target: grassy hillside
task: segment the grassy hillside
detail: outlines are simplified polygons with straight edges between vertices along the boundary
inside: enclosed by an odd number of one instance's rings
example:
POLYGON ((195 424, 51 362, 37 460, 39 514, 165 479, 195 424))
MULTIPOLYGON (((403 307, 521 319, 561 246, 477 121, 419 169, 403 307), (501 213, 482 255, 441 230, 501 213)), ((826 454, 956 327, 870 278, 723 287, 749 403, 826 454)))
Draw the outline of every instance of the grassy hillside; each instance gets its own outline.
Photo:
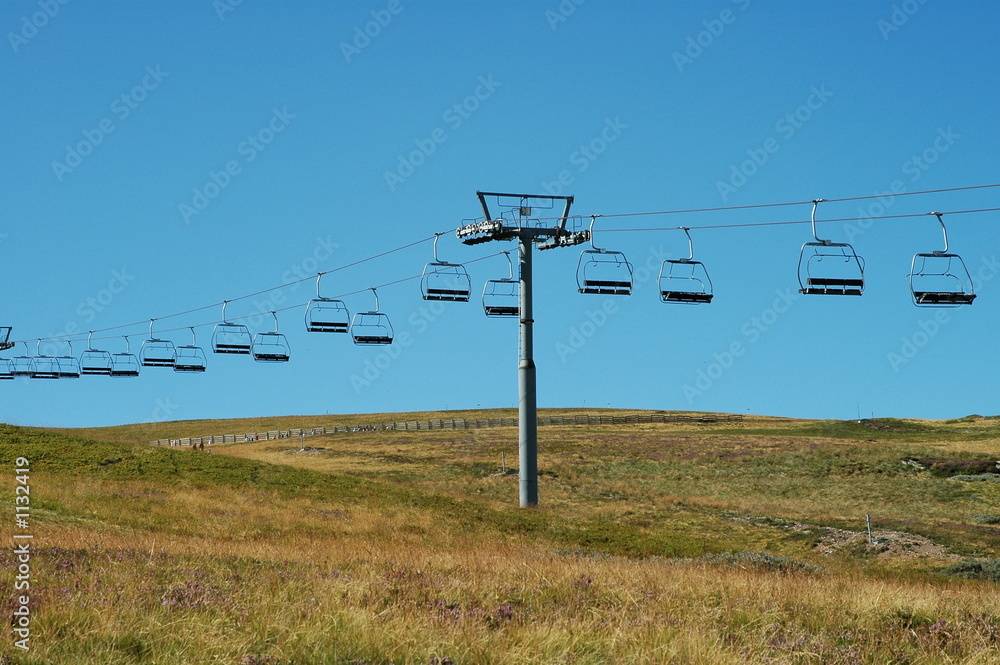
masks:
MULTIPOLYGON (((335 415, 279 416, 274 417, 218 420, 196 420, 143 423, 106 427, 80 428, 55 428, 50 431, 104 440, 132 443, 144 443, 163 438, 180 438, 227 434, 239 434, 268 431, 343 425, 352 426, 402 420, 423 420, 449 418, 506 418, 517 417, 517 409, 488 409, 484 410, 468 410, 417 412, 403 414, 389 413, 335 415)), ((550 416, 583 413, 594 415, 625 415, 644 412, 636 410, 614 409, 542 409, 539 414, 550 416)), ((757 419, 769 422, 776 419, 757 419)))
MULTIPOLYGON (((517 510, 517 476, 500 473, 501 453, 516 467, 516 429, 416 432, 364 432, 308 438, 305 449, 288 440, 215 446, 208 452, 153 447, 137 442, 209 433, 450 416, 446 414, 316 418, 158 424, 73 433, 0 426, 0 459, 8 470, 18 455, 31 460, 32 651, 26 653, 0 642, 0 663, 231 663, 245 665, 420 663, 909 663, 1000 662, 1000 485, 992 473, 959 474, 970 462, 1000 459, 1000 427, 995 420, 828 422, 751 418, 740 424, 547 427, 540 429, 540 510, 517 510), (863 534, 865 513, 873 518, 875 544, 863 534)), ((5 505, 13 505, 13 480, 0 487, 5 505)), ((5 571, 16 570, 9 547, 0 553, 5 571)), ((13 525, 6 519, 0 530, 9 543, 13 525)))

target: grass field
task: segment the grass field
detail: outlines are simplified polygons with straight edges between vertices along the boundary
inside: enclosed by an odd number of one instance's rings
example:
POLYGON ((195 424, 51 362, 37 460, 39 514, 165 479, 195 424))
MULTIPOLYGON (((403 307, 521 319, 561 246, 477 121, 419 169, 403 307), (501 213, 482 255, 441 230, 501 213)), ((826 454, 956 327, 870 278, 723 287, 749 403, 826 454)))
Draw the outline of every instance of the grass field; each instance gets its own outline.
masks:
MULTIPOLYGON (((509 468, 517 465, 517 428, 421 432, 362 432, 308 438, 211 446, 210 452, 148 446, 145 441, 215 433, 437 417, 453 414, 377 414, 172 423, 83 430, 39 430, 0 425, 4 505, 14 505, 13 459, 21 455, 31 461, 31 650, 17 649, 9 632, 0 644, 0 662, 29 664, 226 663, 245 665, 338 664, 692 663, 1000 663, 1000 474, 985 472, 1000 456, 1000 420, 823 422, 753 417, 739 423, 540 427, 540 505, 536 510, 517 509, 518 476, 500 472, 502 452, 509 468), (865 514, 871 515, 874 544, 865 533, 865 514)), ((8 591, 18 564, 9 546, 0 553, 8 591)), ((3 595, 8 616, 17 607, 13 592, 3 595)), ((15 529, 7 518, 0 528, 8 544, 15 529)))

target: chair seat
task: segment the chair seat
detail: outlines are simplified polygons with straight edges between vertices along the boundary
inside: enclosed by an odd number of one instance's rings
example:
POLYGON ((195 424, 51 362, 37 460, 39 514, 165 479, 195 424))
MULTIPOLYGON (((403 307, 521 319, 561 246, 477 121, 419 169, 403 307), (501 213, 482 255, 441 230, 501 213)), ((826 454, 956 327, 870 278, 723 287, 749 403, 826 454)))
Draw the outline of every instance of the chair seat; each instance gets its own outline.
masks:
POLYGON ((837 295, 858 296, 862 296, 862 290, 855 288, 829 287, 823 288, 807 287, 798 291, 801 293, 811 295, 837 295))
POLYGON ((484 308, 487 315, 498 316, 517 316, 519 313, 519 307, 515 306, 487 306, 484 308))
POLYGON ((808 286, 819 286, 838 287, 842 288, 851 287, 862 288, 864 285, 863 279, 851 278, 810 278, 806 281, 808 286))
POLYGON ((333 322, 326 322, 314 321, 307 326, 307 332, 332 332, 345 333, 349 330, 349 325, 345 323, 333 322))
POLYGON ((631 295, 632 283, 628 281, 596 280, 585 280, 578 292, 588 294, 613 295, 631 295))
POLYGON ((705 303, 712 302, 713 294, 697 292, 669 291, 661 291, 661 298, 664 302, 705 303))
POLYGON ((914 292, 914 298, 918 303, 935 304, 971 304, 976 297, 976 294, 969 294, 961 292, 914 292))
POLYGON ((290 357, 288 354, 274 353, 255 353, 254 358, 258 360, 269 361, 275 361, 279 362, 288 361, 290 357))
POLYGON ((429 291, 428 292, 424 299, 430 301, 464 302, 468 302, 470 298, 468 293, 455 294, 453 293, 436 293, 429 291))
POLYGON ((356 335, 354 338, 357 343, 368 344, 386 344, 391 343, 392 337, 383 336, 361 335, 356 335))

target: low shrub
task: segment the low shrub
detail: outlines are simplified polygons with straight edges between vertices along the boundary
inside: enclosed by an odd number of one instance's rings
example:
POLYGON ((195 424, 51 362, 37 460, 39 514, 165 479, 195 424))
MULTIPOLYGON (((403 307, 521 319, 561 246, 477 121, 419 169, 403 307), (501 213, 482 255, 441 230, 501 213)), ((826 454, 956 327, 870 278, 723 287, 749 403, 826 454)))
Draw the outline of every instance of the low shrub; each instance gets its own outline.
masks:
POLYGON ((813 564, 799 561, 789 557, 774 555, 764 551, 741 551, 736 553, 726 552, 706 555, 699 560, 705 562, 740 567, 751 567, 787 573, 795 572, 820 573, 826 571, 823 567, 813 564))
POLYGON ((970 559, 950 565, 940 571, 942 575, 950 577, 957 577, 969 579, 980 579, 1000 583, 1000 559, 989 559, 985 560, 970 559))

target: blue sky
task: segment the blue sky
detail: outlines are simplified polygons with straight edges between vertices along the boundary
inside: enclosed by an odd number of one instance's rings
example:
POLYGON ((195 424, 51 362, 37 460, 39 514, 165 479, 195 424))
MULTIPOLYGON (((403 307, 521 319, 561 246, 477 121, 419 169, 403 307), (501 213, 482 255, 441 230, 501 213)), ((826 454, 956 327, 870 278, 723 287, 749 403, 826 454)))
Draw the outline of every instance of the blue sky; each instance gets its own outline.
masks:
MULTIPOLYGON (((381 310, 390 316, 398 338, 391 347, 356 347, 344 336, 305 332, 302 306, 314 293, 313 283, 288 283, 424 239, 480 215, 476 190, 573 194, 575 215, 600 214, 594 242, 624 252, 636 268, 636 290, 629 298, 577 294, 575 273, 580 247, 535 253, 538 405, 700 410, 836 418, 864 415, 940 418, 1000 413, 993 388, 999 368, 992 336, 1000 302, 998 213, 946 215, 952 250, 966 258, 979 298, 969 307, 936 311, 913 306, 905 279, 913 253, 940 249, 940 230, 932 216, 866 221, 864 217, 1000 207, 997 188, 820 204, 817 215, 823 236, 851 243, 867 263, 864 297, 798 296, 795 264, 810 227, 801 224, 696 230, 702 226, 809 220, 811 205, 612 218, 620 213, 741 206, 953 188, 997 183, 1000 9, 994 3, 925 1, 820 3, 740 1, 611 3, 603 0, 349 3, 186 0, 172 3, 35 0, 0 4, 2 94, 0 237, 4 290, 0 316, 18 341, 72 334, 76 356, 86 347, 86 332, 162 317, 286 285, 229 305, 229 318, 248 316, 254 332, 271 329, 262 313, 274 309, 292 348, 290 363, 269 365, 210 353, 208 372, 193 377, 147 367, 136 380, 10 381, 0 383, 0 420, 19 424, 81 426, 160 420, 515 406, 516 398, 516 322, 486 318, 477 302, 431 306, 412 280, 379 289, 381 310), (658 301, 656 275, 663 259, 686 255, 686 242, 679 230, 619 231, 692 226, 696 254, 711 272, 716 295, 710 306, 677 306, 658 301)), ((346 294, 418 274, 433 254, 430 241, 324 277, 324 295, 346 294)), ((484 280, 507 275, 502 243, 464 246, 451 233, 440 240, 441 259, 468 264, 477 295, 484 280)), ((205 347, 222 310, 216 306, 156 322, 176 344, 188 343, 191 325, 205 347)), ((137 351, 146 325, 96 334, 98 346, 120 352, 126 333, 137 351)), ((352 313, 373 307, 370 292, 345 297, 352 313)), ((69 353, 67 344, 43 343, 43 352, 69 353)))

